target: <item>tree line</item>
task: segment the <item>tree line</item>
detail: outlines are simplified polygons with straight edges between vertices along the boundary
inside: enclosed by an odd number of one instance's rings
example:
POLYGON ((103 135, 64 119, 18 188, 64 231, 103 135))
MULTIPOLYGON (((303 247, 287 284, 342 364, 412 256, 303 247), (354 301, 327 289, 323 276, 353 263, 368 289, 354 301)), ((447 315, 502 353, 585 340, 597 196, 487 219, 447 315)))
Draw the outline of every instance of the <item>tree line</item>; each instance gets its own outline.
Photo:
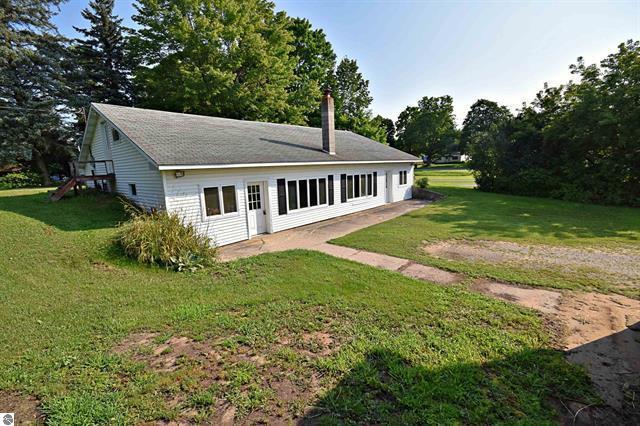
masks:
POLYGON ((549 197, 588 203, 640 206, 640 45, 638 41, 630 40, 619 45, 616 52, 609 55, 598 64, 586 65, 581 57, 570 69, 578 81, 555 87, 546 86, 536 96, 533 102, 524 105, 515 115, 507 108, 493 101, 481 99, 473 104, 465 118, 461 129, 456 129, 452 97, 423 97, 416 106, 409 106, 400 114, 388 143, 416 155, 424 155, 431 160, 454 151, 470 154, 469 165, 474 172, 479 190, 531 196, 549 197))
POLYGON ((345 57, 339 61, 323 30, 315 28, 307 19, 294 18, 275 10, 274 4, 265 0, 138 0, 132 20, 139 26, 135 29, 126 28, 114 11, 114 0, 92 0, 82 13, 87 25, 75 29, 82 37, 71 39, 61 36, 52 21, 63 0, 5 0, 0 20, 0 165, 30 164, 40 172, 44 184, 49 184, 49 174, 64 173, 66 162, 76 155, 90 101, 240 119, 315 126, 320 126, 319 100, 324 89, 331 89, 335 98, 336 126, 385 142, 388 134, 382 117, 373 117, 370 108, 372 100, 368 81, 362 74, 355 59, 345 57))
POLYGON ((556 87, 545 86, 532 103, 524 106, 515 116, 495 102, 480 100, 473 105, 464 122, 461 138, 463 149, 471 155, 470 165, 475 174, 478 187, 482 190, 522 195, 548 197, 588 203, 640 206, 640 45, 638 41, 630 40, 619 45, 616 52, 609 55, 597 65, 586 65, 581 57, 571 68, 572 73, 580 80, 556 87))
POLYGON ((338 59, 323 30, 314 28, 308 20, 290 17, 266 0, 137 0, 133 17, 137 29, 126 28, 113 9, 115 0, 92 0, 82 13, 87 25, 76 29, 82 37, 70 40, 60 35, 51 20, 63 0, 4 0, 0 14, 0 174, 6 165, 27 164, 38 170, 45 185, 51 173, 64 173, 66 162, 76 155, 90 101, 232 118, 320 126, 319 99, 324 88, 334 91, 337 128, 350 130, 430 160, 455 151, 469 154, 479 189, 484 190, 606 204, 640 205, 640 43, 629 40, 597 65, 586 65, 581 58, 570 68, 579 80, 557 87, 546 87, 513 116, 509 109, 485 98, 473 104, 460 129, 456 126, 451 96, 425 97, 402 111, 396 121, 371 114, 369 85, 354 59, 338 59))

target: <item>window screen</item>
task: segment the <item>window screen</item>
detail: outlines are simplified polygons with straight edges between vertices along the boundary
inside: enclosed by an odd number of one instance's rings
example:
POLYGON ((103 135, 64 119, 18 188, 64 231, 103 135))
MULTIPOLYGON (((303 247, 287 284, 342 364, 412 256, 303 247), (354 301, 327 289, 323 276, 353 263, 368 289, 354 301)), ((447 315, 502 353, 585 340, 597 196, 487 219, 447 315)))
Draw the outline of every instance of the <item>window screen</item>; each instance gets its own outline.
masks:
POLYGON ((277 187, 278 209, 278 214, 281 215, 287 214, 287 205, 285 179, 277 179, 277 187))
POLYGON ((321 205, 327 203, 326 184, 326 180, 325 178, 321 178, 318 182, 319 182, 319 202, 321 205))
POLYGON ((311 179, 307 182, 309 182, 309 205, 312 206, 317 206, 318 204, 318 189, 317 180, 315 179, 311 179))
POLYGON ((299 188, 299 204, 300 208, 304 208, 308 207, 308 192, 307 181, 305 180, 301 180, 298 182, 299 188))
POLYGON ((298 204, 297 189, 296 181, 289 181, 287 182, 288 194, 288 200, 289 210, 294 210, 298 208, 298 204))
POLYGON ((334 202, 334 186, 333 175, 329 175, 328 178, 328 189, 329 197, 328 204, 333 206, 334 202))
POLYGON ((373 196, 377 196, 377 172, 374 172, 373 175, 373 196))
POLYGON ((235 186, 223 186, 222 188, 223 206, 225 214, 237 212, 237 207, 235 193, 235 186))
POLYGON ((219 194, 218 187, 213 187, 209 188, 205 188, 204 191, 205 205, 206 215, 209 216, 219 215, 221 214, 219 194))

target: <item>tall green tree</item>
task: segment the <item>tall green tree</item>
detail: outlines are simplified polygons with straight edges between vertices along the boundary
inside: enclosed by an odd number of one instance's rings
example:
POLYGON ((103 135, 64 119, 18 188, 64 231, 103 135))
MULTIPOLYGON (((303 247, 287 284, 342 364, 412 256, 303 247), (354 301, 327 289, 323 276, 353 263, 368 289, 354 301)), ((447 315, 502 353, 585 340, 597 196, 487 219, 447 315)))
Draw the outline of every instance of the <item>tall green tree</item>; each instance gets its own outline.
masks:
POLYGON ((460 143, 459 148, 462 153, 468 153, 469 144, 474 140, 476 135, 481 132, 487 132, 493 125, 497 125, 513 117, 507 107, 499 105, 495 102, 484 99, 478 99, 471 107, 464 120, 460 136, 460 143))
POLYGON ((309 21, 303 18, 288 18, 287 28, 293 36, 291 43, 293 48, 290 54, 295 61, 294 73, 296 78, 288 89, 291 93, 292 102, 301 107, 305 123, 314 126, 320 126, 321 122, 319 103, 323 89, 334 87, 334 71, 336 64, 336 55, 330 42, 326 39, 326 35, 322 29, 314 29, 309 21))
POLYGON ((395 135, 396 133, 396 129, 393 120, 377 115, 374 119, 384 128, 385 132, 385 138, 386 144, 393 147, 396 143, 396 139, 395 135))
POLYGON ((129 31, 122 24, 122 19, 113 14, 114 0, 93 0, 82 12, 82 16, 88 21, 89 27, 83 28, 73 27, 85 37, 75 40, 74 52, 76 64, 78 68, 77 100, 79 104, 85 106, 92 101, 123 105, 130 105, 132 101, 131 67, 126 54, 127 35, 129 31))
POLYGON ((133 71, 140 96, 140 105, 166 110, 243 119, 304 124, 305 110, 288 89, 294 85, 296 60, 292 55, 292 36, 288 29, 289 21, 284 13, 275 13, 273 3, 263 0, 140 0, 133 19, 140 27, 131 38, 131 50, 140 66, 133 71))
POLYGON ((400 114, 396 126, 399 147, 404 150, 415 155, 425 155, 431 160, 439 157, 446 153, 447 147, 456 141, 457 134, 455 124, 455 118, 453 112, 453 100, 449 95, 440 97, 424 97, 419 101, 417 106, 409 106, 400 114))
POLYGON ((65 40, 59 36, 51 20, 56 11, 60 1, 3 0, 0 15, 0 135, 0 161, 4 163, 30 161, 40 173, 44 184, 50 184, 48 162, 50 158, 70 155, 71 141, 63 115, 68 113, 64 107, 64 100, 68 98, 62 65, 65 57, 65 40))

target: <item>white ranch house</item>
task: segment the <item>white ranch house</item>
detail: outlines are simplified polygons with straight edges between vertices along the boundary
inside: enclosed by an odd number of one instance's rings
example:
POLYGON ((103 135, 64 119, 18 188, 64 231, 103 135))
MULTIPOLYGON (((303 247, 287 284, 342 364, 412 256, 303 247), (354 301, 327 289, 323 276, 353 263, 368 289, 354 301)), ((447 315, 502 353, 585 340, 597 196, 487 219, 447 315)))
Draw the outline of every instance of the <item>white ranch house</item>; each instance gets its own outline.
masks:
MULTIPOLYGON (((164 209, 177 213, 220 246, 248 239, 261 233, 272 233, 410 198, 414 163, 421 161, 416 157, 348 131, 333 130, 333 100, 327 92, 322 102, 323 128, 316 128, 192 115, 102 104, 92 104, 79 158, 81 175, 109 176, 102 183, 104 189, 117 192, 146 208, 164 209)), ((85 180, 88 185, 100 184, 99 180, 94 182, 85 180)))

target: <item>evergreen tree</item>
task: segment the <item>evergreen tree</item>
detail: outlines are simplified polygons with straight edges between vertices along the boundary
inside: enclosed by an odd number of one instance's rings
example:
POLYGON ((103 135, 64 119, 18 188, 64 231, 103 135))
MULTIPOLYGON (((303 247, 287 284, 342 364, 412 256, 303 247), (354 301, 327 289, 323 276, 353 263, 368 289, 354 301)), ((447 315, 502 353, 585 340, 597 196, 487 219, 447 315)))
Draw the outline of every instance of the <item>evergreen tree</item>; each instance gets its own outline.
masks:
POLYGON ((58 35, 51 20, 61 0, 40 1, 22 0, 3 0, 0 15, 0 135, 0 163, 31 161, 33 166, 41 173, 43 184, 50 184, 48 165, 48 160, 55 157, 71 155, 71 140, 62 114, 68 113, 63 104, 68 95, 64 78, 64 39, 58 35))
POLYGON ((140 0, 133 20, 141 26, 132 37, 131 50, 140 66, 134 70, 135 82, 138 86, 141 105, 165 110, 252 120, 304 124, 306 108, 293 100, 295 96, 288 89, 294 84, 296 60, 292 55, 292 35, 287 29, 289 22, 284 13, 275 13, 273 3, 263 0, 246 0, 242 2, 198 0, 140 0))
POLYGON ((89 22, 89 29, 74 27, 85 38, 75 40, 74 53, 79 68, 77 102, 80 106, 86 106, 90 101, 124 105, 130 105, 132 100, 132 85, 130 81, 130 68, 126 53, 126 37, 128 30, 122 26, 122 18, 118 18, 113 14, 114 0, 94 0, 89 3, 89 7, 82 10, 82 16, 89 22))

